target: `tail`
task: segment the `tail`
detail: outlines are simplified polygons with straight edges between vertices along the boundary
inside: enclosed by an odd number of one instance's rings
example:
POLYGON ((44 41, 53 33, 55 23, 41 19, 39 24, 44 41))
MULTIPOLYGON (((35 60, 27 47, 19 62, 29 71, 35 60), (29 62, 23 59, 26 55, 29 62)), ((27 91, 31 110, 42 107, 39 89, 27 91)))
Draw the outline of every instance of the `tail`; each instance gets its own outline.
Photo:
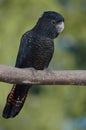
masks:
POLYGON ((5 107, 3 111, 3 115, 1 115, 5 118, 11 118, 16 116, 20 111, 23 106, 28 93, 29 88, 30 90, 31 85, 27 86, 29 85, 13 85, 13 87, 7 98, 7 101, 5 107))

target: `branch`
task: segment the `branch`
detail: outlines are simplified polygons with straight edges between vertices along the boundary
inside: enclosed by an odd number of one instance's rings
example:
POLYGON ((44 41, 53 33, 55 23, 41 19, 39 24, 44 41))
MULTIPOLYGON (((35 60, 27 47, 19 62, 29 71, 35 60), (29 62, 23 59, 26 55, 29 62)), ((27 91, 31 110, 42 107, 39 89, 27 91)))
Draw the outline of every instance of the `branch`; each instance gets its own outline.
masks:
POLYGON ((86 85, 86 70, 71 70, 55 71, 44 70, 42 71, 33 69, 29 68, 30 69, 26 68, 28 69, 21 69, 13 67, 8 66, 0 65, 0 81, 14 84, 34 84, 49 85, 86 85))

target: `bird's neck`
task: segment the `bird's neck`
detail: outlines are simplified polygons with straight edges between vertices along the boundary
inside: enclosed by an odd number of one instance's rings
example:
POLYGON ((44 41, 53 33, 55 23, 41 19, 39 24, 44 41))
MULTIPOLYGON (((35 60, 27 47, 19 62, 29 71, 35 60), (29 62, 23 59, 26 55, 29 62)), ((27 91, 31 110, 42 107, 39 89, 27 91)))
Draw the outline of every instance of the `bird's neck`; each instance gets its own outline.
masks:
POLYGON ((53 33, 53 31, 51 30, 49 30, 49 28, 41 24, 41 26, 38 22, 35 27, 34 26, 33 30, 35 33, 36 34, 40 35, 40 36, 52 39, 52 40, 56 38, 58 35, 57 33, 53 33))

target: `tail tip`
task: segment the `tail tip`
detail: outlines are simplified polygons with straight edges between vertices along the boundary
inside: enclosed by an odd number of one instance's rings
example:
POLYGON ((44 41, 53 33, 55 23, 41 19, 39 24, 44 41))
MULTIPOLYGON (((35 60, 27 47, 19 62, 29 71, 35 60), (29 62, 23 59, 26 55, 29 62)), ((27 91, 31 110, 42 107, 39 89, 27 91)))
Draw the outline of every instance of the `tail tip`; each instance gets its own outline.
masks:
POLYGON ((16 115, 17 117, 17 115, 20 111, 21 110, 21 106, 14 106, 11 104, 6 104, 6 105, 3 111, 2 116, 2 117, 7 119, 10 118, 14 118, 16 115))
POLYGON ((10 112, 11 106, 8 104, 7 104, 4 109, 2 115, 2 117, 7 118, 5 119, 10 118, 10 112))

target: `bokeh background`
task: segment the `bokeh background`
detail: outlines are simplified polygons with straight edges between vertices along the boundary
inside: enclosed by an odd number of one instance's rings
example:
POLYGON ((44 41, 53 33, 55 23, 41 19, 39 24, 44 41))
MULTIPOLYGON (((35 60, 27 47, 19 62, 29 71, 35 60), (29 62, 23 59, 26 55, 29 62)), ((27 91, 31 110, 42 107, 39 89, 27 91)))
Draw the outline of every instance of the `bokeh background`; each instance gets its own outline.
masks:
MULTIPOLYGON (((32 28, 36 23, 38 19, 42 14, 45 11, 51 10, 59 12, 64 16, 65 20, 65 30, 61 34, 55 41, 55 52, 51 63, 49 67, 50 69, 59 70, 70 70, 68 69, 74 70, 78 69, 85 70, 86 68, 86 0, 0 0, 0 64, 2 64, 14 66, 15 64, 17 54, 20 42, 21 37, 24 32, 32 28)), ((13 119, 9 119, 7 120, 2 118, 2 113, 6 100, 6 98, 10 90, 12 85, 4 83, 0 83, 0 130, 14 130, 18 129, 25 130, 77 130, 86 130, 86 88, 83 86, 57 86, 59 85, 53 86, 33 86, 29 93, 25 104, 21 112, 18 116, 13 119)))

